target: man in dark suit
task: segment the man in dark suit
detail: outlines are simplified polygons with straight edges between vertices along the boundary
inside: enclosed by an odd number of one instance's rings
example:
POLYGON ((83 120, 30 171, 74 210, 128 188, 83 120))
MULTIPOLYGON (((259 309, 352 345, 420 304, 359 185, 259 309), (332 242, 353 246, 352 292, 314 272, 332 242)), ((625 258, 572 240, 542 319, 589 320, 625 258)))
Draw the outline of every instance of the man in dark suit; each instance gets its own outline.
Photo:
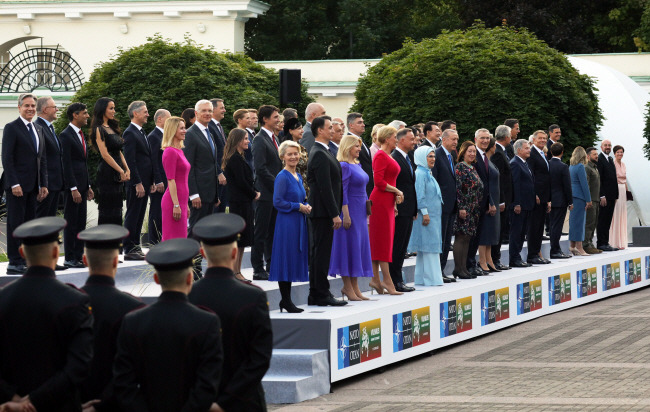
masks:
POLYGON ((513 201, 510 210, 510 232, 509 253, 510 267, 529 267, 531 265, 521 259, 521 252, 526 234, 528 225, 529 216, 535 205, 536 201, 535 196, 534 179, 526 161, 530 155, 531 149, 528 141, 524 139, 520 139, 515 142, 513 146, 516 155, 510 162, 512 174, 513 190, 513 201))
POLYGON ((169 111, 165 109, 158 109, 154 115, 155 128, 151 131, 147 137, 152 153, 154 167, 158 176, 158 181, 155 185, 155 190, 152 189, 150 196, 150 205, 148 223, 148 238, 150 246, 160 242, 162 231, 162 226, 161 205, 162 197, 167 187, 167 178, 162 163, 162 154, 161 145, 164 132, 164 126, 165 122, 171 115, 169 111))
POLYGON ((546 145, 547 139, 547 135, 543 130, 538 130, 534 133, 533 144, 529 158, 527 160, 528 166, 533 175, 535 186, 536 203, 529 217, 530 220, 527 234, 528 246, 527 262, 531 264, 547 264, 551 262, 541 256, 541 247, 546 214, 550 212, 551 204, 551 182, 549 170, 549 164, 543 149, 546 145))
POLYGON ((128 314, 124 318, 118 335, 116 355, 113 368, 115 397, 124 411, 202 411, 215 410, 219 387, 223 362, 223 353, 219 319, 212 311, 192 305, 187 297, 193 285, 192 260, 201 248, 195 239, 169 239, 152 247, 147 255, 147 261, 155 267, 154 280, 161 285, 162 292, 156 303, 128 314))
MULTIPOLYGON (((6 192, 7 222, 7 233, 11 234, 21 224, 34 218, 36 213, 36 204, 47 197, 48 193, 47 165, 45 141, 42 128, 32 122, 36 112, 36 96, 32 94, 20 94, 18 101, 19 118, 5 125, 3 132, 2 145, 2 162, 4 170, 4 188, 6 192)), ((9 262, 7 269, 7 274, 22 274, 26 271, 25 261, 18 252, 19 242, 10 235, 7 238, 7 254, 9 262)))
POLYGON ((81 402, 92 405, 97 410, 115 410, 117 406, 112 388, 113 362, 116 352, 117 337, 123 318, 127 313, 144 306, 143 302, 129 294, 118 290, 115 286, 115 277, 117 270, 119 249, 124 238, 128 236, 128 230, 120 226, 108 224, 93 227, 79 233, 79 240, 85 243, 84 263, 88 266, 89 276, 81 289, 89 296, 93 314, 93 353, 90 374, 81 387, 82 391, 81 402))
MULTIPOLYGON (((249 129, 251 122, 251 118, 252 114, 249 109, 237 109, 233 114, 233 119, 236 125, 240 128, 246 130, 249 139, 249 143, 248 147, 244 152, 244 157, 246 161, 253 171, 254 173, 254 165, 252 151, 252 142, 254 138, 255 134, 249 129)), ((255 109, 255 113, 257 112, 255 109)))
POLYGON ((82 261, 83 249, 83 243, 77 237, 80 232, 86 228, 87 220, 87 201, 93 200, 94 196, 89 177, 87 162, 88 147, 82 130, 87 124, 89 116, 86 105, 79 103, 72 103, 67 108, 66 114, 69 121, 69 124, 60 135, 64 161, 63 165, 66 187, 65 194, 64 217, 67 222, 64 232, 65 258, 64 265, 68 267, 81 268, 85 267, 82 261))
POLYGON ((438 122, 432 121, 428 121, 424 126, 423 131, 425 138, 420 145, 424 146, 428 146, 438 148, 441 146, 441 138, 442 132, 440 128, 437 123, 438 122))
POLYGON ((65 220, 58 217, 45 217, 32 220, 21 225, 13 232, 13 236, 22 243, 20 254, 26 258, 28 268, 24 275, 0 290, 0 409, 10 411, 79 411, 81 403, 78 388, 89 372, 92 355, 92 330, 93 320, 88 296, 76 289, 57 280, 54 270, 59 254, 58 235, 65 225, 65 220))
POLYGON ((504 122, 505 125, 511 128, 511 142, 506 148, 506 152, 510 161, 515 155, 513 148, 514 142, 515 142, 520 131, 519 120, 517 119, 506 119, 504 122))
POLYGON ((483 193, 479 211, 480 211, 476 234, 471 240, 469 246, 467 260, 467 268, 470 274, 477 276, 488 275, 477 264, 476 259, 481 233, 482 224, 484 217, 487 213, 495 215, 497 211, 495 203, 499 200, 492 199, 490 194, 489 177, 489 161, 485 152, 490 142, 490 133, 488 129, 480 128, 475 133, 475 142, 477 150, 475 168, 483 184, 483 193))
MULTIPOLYGON (((36 204, 36 217, 55 216, 59 203, 60 195, 64 188, 63 163, 61 142, 56 134, 52 123, 56 120, 57 116, 58 108, 52 98, 48 96, 38 98, 36 104, 36 110, 37 116, 33 122, 42 128, 45 144, 45 150, 47 158, 48 189, 49 195, 36 204)), ((58 266, 56 270, 61 270, 58 266)))
POLYGON ((233 265, 237 256, 237 235, 244 229, 245 223, 239 216, 228 214, 216 214, 203 219, 195 226, 194 235, 200 240, 208 265, 204 278, 195 284, 189 296, 189 301, 195 305, 209 308, 217 314, 221 321, 224 358, 221 381, 216 402, 224 411, 266 411, 266 404, 261 381, 269 367, 273 348, 273 338, 266 293, 258 287, 236 280, 233 271, 233 265))
POLYGON ((594 147, 588 147, 586 151, 588 162, 585 166, 585 169, 593 207, 586 209, 585 235, 585 239, 583 243, 583 248, 587 254, 599 254, 603 251, 596 248, 593 243, 594 234, 597 226, 599 211, 600 193, 600 176, 598 170, 598 150, 594 147))
POLYGON ((546 155, 547 159, 551 159, 553 156, 550 150, 552 144, 560 142, 561 134, 561 130, 560 126, 556 124, 551 124, 548 129, 549 137, 546 145, 547 149, 547 153, 546 155))
POLYGON ((348 133, 357 137, 361 140, 361 151, 359 155, 359 161, 362 168, 369 178, 366 188, 367 197, 369 197, 374 187, 374 177, 372 167, 372 160, 371 153, 365 142, 363 141, 362 136, 365 131, 365 124, 361 113, 354 112, 347 115, 346 122, 348 126, 348 133))
POLYGON ((313 102, 308 104, 305 110, 305 117, 306 123, 303 129, 303 135, 299 143, 306 149, 308 153, 310 152, 315 140, 315 135, 312 130, 311 123, 316 117, 325 116, 326 112, 324 106, 318 103, 313 102))
POLYGON ((549 149, 553 157, 549 160, 549 174, 550 182, 554 182, 551 186, 551 193, 550 232, 550 256, 552 259, 557 258, 570 258, 571 256, 563 253, 559 242, 565 220, 567 209, 572 210, 573 206, 572 201, 572 194, 570 173, 567 165, 562 162, 563 146, 561 143, 553 143, 549 149))
POLYGON ((389 269, 392 280, 396 290, 400 292, 410 292, 416 289, 405 285, 402 272, 403 264, 408 244, 412 230, 413 222, 417 215, 417 198, 415 190, 415 175, 414 166, 407 154, 415 148, 415 136, 410 128, 406 128, 398 131, 396 136, 397 142, 397 146, 391 155, 400 167, 400 171, 397 177, 396 186, 404 195, 403 201, 397 205, 397 216, 395 216, 395 228, 392 255, 392 262, 389 263, 389 269))
POLYGON ((268 271, 270 267, 270 263, 277 210, 273 206, 274 181, 277 175, 282 169, 282 162, 279 157, 277 139, 273 131, 279 121, 279 111, 277 107, 269 105, 260 106, 259 113, 262 126, 252 143, 256 177, 255 184, 255 190, 261 193, 255 211, 255 221, 253 245, 251 249, 251 262, 254 271, 253 280, 268 280, 268 271))
POLYGON ((448 277, 444 274, 444 270, 446 265, 451 245, 451 240, 457 211, 456 207, 457 201, 457 193, 455 173, 455 162, 453 156, 455 152, 458 141, 458 135, 456 131, 451 128, 442 133, 441 140, 441 146, 435 150, 437 160, 432 171, 433 175, 439 184, 443 201, 441 219, 442 252, 440 257, 441 269, 445 283, 455 282, 455 279, 448 277))
POLYGON ((505 149, 509 146, 511 139, 511 128, 505 125, 500 125, 495 129, 496 147, 495 152, 490 160, 499 171, 500 197, 499 203, 500 223, 500 233, 498 245, 493 245, 491 249, 491 256, 497 270, 507 270, 511 268, 501 262, 501 247, 504 242, 507 243, 509 236, 509 208, 513 198, 512 189, 512 177, 509 160, 505 149))
POLYGON ((329 144, 329 149, 332 154, 336 159, 341 140, 343 136, 343 130, 344 126, 341 119, 334 118, 332 121, 332 138, 329 144))
POLYGON ((315 134, 315 142, 309 154, 307 177, 310 191, 308 201, 312 208, 310 218, 312 237, 309 267, 310 290, 308 298, 308 305, 329 306, 342 306, 348 302, 336 300, 331 294, 329 289, 328 272, 332 246, 334 230, 338 230, 342 224, 340 216, 342 205, 342 173, 340 165, 328 150, 328 144, 331 138, 331 120, 327 115, 313 119, 312 130, 315 134))
POLYGON ((124 156, 131 173, 131 179, 126 185, 126 209, 124 226, 130 233, 124 243, 124 260, 144 260, 144 255, 140 247, 140 237, 149 195, 155 189, 154 182, 159 183, 159 178, 154 170, 154 157, 143 127, 149 116, 145 101, 134 101, 128 106, 127 110, 131 123, 125 130, 123 134, 124 144, 124 156))
POLYGON ((215 98, 210 100, 213 105, 213 110, 211 122, 209 124, 210 132, 217 148, 217 166, 218 184, 217 193, 219 200, 219 204, 216 208, 215 212, 224 212, 227 205, 227 182, 222 170, 221 167, 227 135, 226 135, 221 122, 225 115, 226 111, 223 99, 215 98))
POLYGON ((597 229, 597 249, 604 251, 614 251, 618 249, 609 245, 609 232, 616 202, 618 198, 618 188, 615 165, 611 153, 612 145, 610 140, 604 140, 601 144, 601 152, 598 157, 598 171, 600 175, 600 204, 597 229))

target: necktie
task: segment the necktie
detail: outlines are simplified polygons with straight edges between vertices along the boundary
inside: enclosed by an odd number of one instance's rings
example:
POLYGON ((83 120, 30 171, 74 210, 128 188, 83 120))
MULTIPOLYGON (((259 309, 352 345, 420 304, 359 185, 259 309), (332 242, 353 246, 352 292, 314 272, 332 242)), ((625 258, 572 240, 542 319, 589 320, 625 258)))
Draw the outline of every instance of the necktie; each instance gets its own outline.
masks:
POLYGON ((277 151, 278 149, 278 144, 277 144, 275 135, 273 133, 272 137, 272 141, 276 149, 277 151))
POLYGON ((140 131, 142 135, 144 140, 145 146, 146 147, 148 152, 150 152, 150 149, 147 137, 145 132, 144 129, 140 129, 140 131))
POLYGON ((32 138, 32 142, 37 153, 38 151, 38 140, 36 135, 34 131, 32 123, 28 123, 28 125, 27 126, 29 131, 32 138))
POLYGON ((213 157, 216 157, 215 145, 210 133, 207 127, 206 126, 205 130, 208 142, 211 147, 213 153, 213 157))
POLYGON ((405 157, 408 165, 411 176, 413 176, 413 169, 412 164, 408 155, 408 153, 405 157))
POLYGON ((484 158, 484 162, 486 173, 487 174, 489 175, 489 168, 487 155, 484 152, 483 156, 484 158))
POLYGON ((611 165, 614 165, 612 157, 608 156, 609 162, 611 165))
POLYGON ((51 131, 53 136, 56 143, 59 148, 59 151, 61 148, 60 143, 56 134, 54 128, 52 124, 51 125, 50 123, 49 128, 51 131))
POLYGON ((452 158, 451 154, 449 154, 447 155, 448 159, 452 172, 454 171, 454 167, 452 158))
POLYGON ((217 127, 221 135, 221 139, 225 142, 225 134, 224 130, 219 122, 218 124, 217 122, 217 127))
POLYGON ((84 155, 85 157, 86 155, 86 149, 85 138, 82 130, 79 130, 79 134, 81 138, 81 143, 83 147, 84 155))

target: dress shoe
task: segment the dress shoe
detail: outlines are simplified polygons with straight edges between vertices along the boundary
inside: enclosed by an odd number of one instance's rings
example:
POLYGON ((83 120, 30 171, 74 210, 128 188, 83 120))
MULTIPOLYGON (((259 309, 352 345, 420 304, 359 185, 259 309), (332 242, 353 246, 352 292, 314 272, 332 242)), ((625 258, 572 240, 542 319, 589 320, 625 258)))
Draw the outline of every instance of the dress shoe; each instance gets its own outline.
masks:
POLYGON ((589 248, 584 248, 585 252, 591 254, 598 254, 602 253, 602 251, 596 248, 592 247, 587 247, 589 248))
POLYGON ((85 268, 85 266, 82 262, 78 261, 64 261, 64 266, 67 268, 85 268))
POLYGON ((531 264, 524 262, 521 260, 518 261, 510 262, 509 266, 512 267, 524 268, 532 266, 531 264))
POLYGON ((20 265, 8 265, 7 268, 6 274, 9 275, 20 275, 24 274, 26 270, 26 266, 24 265, 18 264, 20 265))
POLYGON ((400 282, 395 285, 395 289, 399 292, 411 292, 417 290, 413 287, 411 287, 407 286, 404 282, 400 282))
POLYGON ((552 261, 543 257, 540 258, 544 261, 545 264, 552 264, 552 261))
POLYGON ((543 259, 538 256, 536 256, 532 258, 528 258, 527 261, 528 264, 546 264, 546 263, 543 259))
POLYGON ((57 264, 55 267, 55 271, 59 271, 66 270, 69 268, 67 266, 59 265, 57 264))
POLYGON ((473 277, 471 275, 460 272, 453 271, 452 274, 455 277, 453 278, 468 279, 472 279, 473 277))
POLYGON ((317 306, 342 306, 347 305, 346 301, 337 300, 331 296, 324 298, 316 298, 308 295, 308 305, 317 306))
POLYGON ((126 253, 124 256, 124 260, 127 261, 141 261, 145 259, 144 255, 142 252, 138 251, 131 251, 133 252, 126 253))
POLYGON ((269 279, 269 275, 268 272, 264 271, 262 272, 258 272, 254 273, 253 278, 253 280, 267 280, 269 279))
POLYGON ((504 265, 501 263, 496 263, 495 266, 495 268, 501 271, 509 270, 512 269, 508 266, 504 265))
POLYGON ((561 253, 554 253, 550 255, 551 259, 564 259, 571 258, 571 256, 563 253, 564 252, 559 252, 561 253))
POLYGON ((300 313, 304 311, 304 309, 301 309, 297 307, 290 301, 286 302, 282 299, 279 303, 279 308, 281 313, 284 310, 288 312, 289 313, 300 313))
POLYGON ((443 278, 444 283, 451 283, 456 282, 455 278, 449 277, 448 276, 443 274, 442 276, 443 278))
POLYGON ((489 264, 487 264, 488 270, 491 273, 501 272, 501 270, 497 268, 495 267, 497 266, 492 266, 489 264))

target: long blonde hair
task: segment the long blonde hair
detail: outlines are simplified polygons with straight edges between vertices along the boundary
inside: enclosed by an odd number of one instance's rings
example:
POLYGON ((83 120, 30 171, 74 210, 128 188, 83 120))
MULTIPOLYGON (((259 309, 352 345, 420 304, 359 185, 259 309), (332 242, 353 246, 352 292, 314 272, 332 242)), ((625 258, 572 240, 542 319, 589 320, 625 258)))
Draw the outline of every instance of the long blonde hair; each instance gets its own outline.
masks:
MULTIPOLYGON (((360 139, 353 135, 346 135, 340 142, 337 154, 337 160, 340 162, 347 162, 350 150, 356 145, 361 144, 360 139)), ((359 163, 359 159, 354 159, 354 163, 359 163)))
POLYGON ((587 164, 587 157, 586 152, 584 148, 580 146, 577 146, 574 150, 570 159, 570 165, 576 165, 581 163, 583 164, 587 164))
MULTIPOLYGON (((168 147, 173 147, 173 139, 180 126, 181 122, 185 123, 184 119, 176 116, 172 116, 165 120, 164 127, 163 136, 161 144, 161 151, 168 147)), ((184 148, 184 144, 181 140, 181 148, 184 148)))

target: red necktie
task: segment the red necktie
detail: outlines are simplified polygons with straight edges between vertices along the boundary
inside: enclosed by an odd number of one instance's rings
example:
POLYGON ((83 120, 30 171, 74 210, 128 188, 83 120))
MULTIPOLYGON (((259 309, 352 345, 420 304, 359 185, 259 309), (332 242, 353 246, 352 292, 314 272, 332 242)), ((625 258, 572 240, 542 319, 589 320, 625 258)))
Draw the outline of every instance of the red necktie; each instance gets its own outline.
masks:
POLYGON ((272 140, 276 149, 277 151, 278 149, 278 147, 275 136, 276 135, 272 134, 272 140))
POLYGON ((84 152, 84 156, 86 156, 86 149, 85 138, 82 130, 79 130, 79 133, 81 137, 81 140, 84 152))

